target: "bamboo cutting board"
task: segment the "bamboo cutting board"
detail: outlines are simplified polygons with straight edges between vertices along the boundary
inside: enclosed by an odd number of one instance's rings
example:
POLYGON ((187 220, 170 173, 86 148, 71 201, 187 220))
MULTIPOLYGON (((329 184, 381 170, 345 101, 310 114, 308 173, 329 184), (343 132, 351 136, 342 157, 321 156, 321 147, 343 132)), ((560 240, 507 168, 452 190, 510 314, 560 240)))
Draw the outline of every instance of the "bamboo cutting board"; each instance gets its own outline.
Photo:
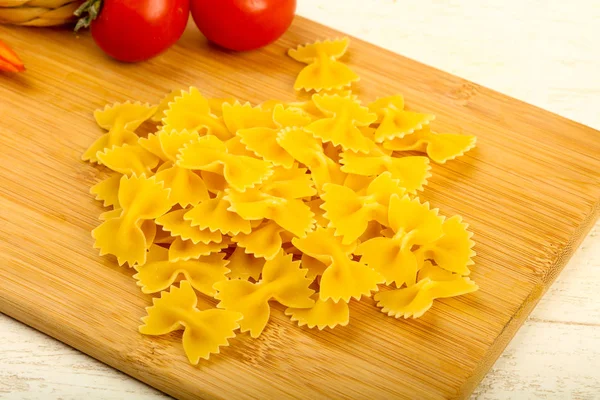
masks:
POLYGON ((156 103, 168 90, 195 85, 209 97, 235 96, 255 103, 272 98, 293 100, 292 81, 303 66, 284 56, 286 48, 340 34, 299 17, 290 31, 278 43, 260 51, 246 54, 226 53, 208 45, 192 27, 177 46, 161 56, 144 64, 124 65, 108 60, 85 34, 78 37, 66 31, 0 27, 0 35, 27 60, 28 73, 18 76, 0 75, 0 310, 157 388, 179 398, 234 399, 334 398, 363 399, 415 398, 426 399, 465 398, 472 391, 570 257, 600 213, 600 133, 453 76, 354 39, 346 60, 362 78, 357 90, 364 101, 396 92, 403 93, 412 108, 437 114, 437 130, 478 135, 478 147, 460 159, 433 168, 433 177, 422 196, 447 215, 460 214, 471 225, 478 252, 472 276, 482 289, 474 294, 435 302, 433 309, 419 320, 394 320, 379 312, 369 300, 351 304, 351 325, 321 332, 295 326, 276 305, 269 324, 259 340, 241 334, 220 354, 194 368, 188 364, 180 344, 180 332, 164 337, 145 337, 137 333, 138 322, 151 298, 140 293, 128 269, 118 267, 112 259, 98 257, 90 233, 102 208, 87 191, 107 173, 80 161, 81 154, 101 133, 93 121, 92 111, 109 103, 131 99, 156 103))

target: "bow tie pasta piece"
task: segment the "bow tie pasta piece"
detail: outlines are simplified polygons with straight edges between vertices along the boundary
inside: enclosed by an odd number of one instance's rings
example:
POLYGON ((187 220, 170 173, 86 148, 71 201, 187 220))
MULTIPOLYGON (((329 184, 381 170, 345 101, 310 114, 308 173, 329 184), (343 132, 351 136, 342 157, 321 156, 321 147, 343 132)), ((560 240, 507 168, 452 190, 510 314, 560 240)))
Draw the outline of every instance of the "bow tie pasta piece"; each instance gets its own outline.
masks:
POLYGON ((400 95, 396 95, 378 99, 369 105, 369 109, 373 112, 377 114, 377 120, 379 124, 374 134, 374 138, 377 143, 381 143, 385 141, 403 137, 421 129, 435 119, 435 115, 413 112, 404 110, 404 98, 400 95))
POLYGON ((243 248, 247 253, 251 254, 255 257, 260 257, 269 260, 274 258, 282 247, 283 241, 281 233, 285 230, 273 221, 268 221, 255 228, 248 234, 240 233, 232 237, 232 241, 238 244, 238 249, 243 248))
POLYGON ((190 221, 192 226, 197 227, 202 230, 208 229, 213 232, 219 231, 224 235, 230 234, 235 235, 242 233, 247 234, 251 232, 251 225, 250 221, 244 219, 239 215, 229 210, 231 204, 228 199, 223 198, 224 194, 220 193, 216 198, 207 200, 198 204, 190 209, 184 216, 184 220, 190 221))
POLYGON ((379 98, 372 102, 368 106, 369 110, 377 115, 376 123, 380 124, 386 114, 386 110, 390 109, 395 110, 403 110, 405 105, 403 96, 399 94, 385 97, 379 98))
POLYGON ((191 284, 193 288, 206 295, 213 296, 216 292, 213 288, 214 284, 225 279, 230 270, 226 268, 228 261, 224 259, 225 253, 215 253, 193 260, 170 262, 168 256, 168 250, 155 244, 149 250, 146 264, 142 266, 134 266, 137 272, 133 277, 141 288, 142 292, 147 294, 159 292, 168 288, 172 285, 180 274, 184 275, 186 280, 191 284))
POLYGON ((130 178, 124 175, 121 179, 118 196, 122 211, 120 216, 106 220, 99 226, 92 231, 92 236, 95 240, 94 247, 100 249, 100 255, 111 254, 117 257, 118 262, 120 266, 126 262, 130 265, 138 264, 143 265, 146 260, 146 250, 148 246, 145 235, 141 228, 143 220, 152 220, 163 215, 171 208, 172 204, 169 198, 170 190, 164 188, 162 182, 157 182, 154 177, 149 178, 133 176, 130 178))
POLYGON ((195 243, 190 240, 184 240, 180 237, 177 237, 170 246, 168 252, 168 259, 172 262, 185 261, 197 259, 203 256, 208 256, 214 253, 217 253, 229 246, 230 242, 229 238, 225 237, 218 243, 213 242, 207 243, 203 243, 201 242, 195 243))
POLYGON ((313 214, 308 206, 301 200, 290 198, 284 198, 265 193, 257 189, 249 189, 244 192, 240 192, 228 190, 226 198, 231 204, 229 210, 235 213, 246 221, 268 219, 275 221, 281 227, 299 237, 304 237, 306 233, 312 230, 315 223, 313 214))
POLYGON ((303 238, 294 238, 291 243, 303 253, 327 265, 320 282, 320 299, 325 300, 332 299, 336 302, 342 300, 347 303, 352 297, 359 300, 363 295, 369 297, 372 291, 378 291, 378 283, 383 283, 384 279, 380 274, 362 263, 354 261, 350 258, 357 244, 344 245, 339 237, 334 236, 334 229, 329 229, 318 228, 303 238))
POLYGON ((319 193, 322 193, 322 188, 325 183, 334 183, 343 184, 346 176, 341 170, 339 164, 335 162, 325 155, 321 142, 302 128, 286 128, 279 132, 277 141, 281 147, 285 149, 296 160, 300 163, 305 165, 311 172, 311 176, 319 193))
POLYGON ((276 127, 273 118, 273 112, 269 110, 265 110, 260 106, 253 107, 250 103, 241 104, 241 103, 237 101, 233 104, 223 104, 223 116, 224 122, 231 134, 235 135, 239 130, 257 127, 274 128, 276 127))
POLYGON ((422 246, 418 251, 423 253, 425 259, 429 259, 434 260, 437 265, 445 270, 463 275, 469 275, 470 273, 468 266, 475 264, 471 259, 477 254, 472 249, 476 243, 471 238, 473 234, 467 230, 469 226, 461 220, 463 219, 459 216, 454 216, 445 220, 442 226, 443 234, 437 241, 422 246))
POLYGON ((322 207, 326 212, 323 216, 330 221, 328 226, 335 228, 335 235, 343 236, 342 243, 347 244, 355 242, 366 230, 370 221, 376 220, 382 224, 386 224, 388 220, 388 206, 392 195, 403 196, 406 191, 400 185, 398 180, 394 180, 389 172, 384 172, 372 181, 369 185, 364 196, 359 195, 347 187, 333 184, 324 184, 324 193, 321 197, 324 201, 322 207))
POLYGON ((225 144, 214 136, 203 136, 197 140, 186 145, 180 152, 176 165, 180 167, 195 170, 199 170, 217 173, 223 175, 228 184, 236 190, 243 191, 260 183, 266 179, 273 173, 272 168, 272 164, 266 161, 245 156, 241 156, 230 154, 225 144))
POLYGON ((297 78, 294 87, 297 91, 303 89, 307 91, 313 90, 318 91, 325 89, 335 89, 350 86, 352 82, 357 82, 360 78, 350 68, 337 60, 345 54, 350 43, 349 39, 347 37, 333 41, 327 40, 323 42, 318 41, 312 44, 308 44, 288 51, 288 55, 297 61, 304 63, 308 65, 302 69, 297 78))
POLYGON ((153 244, 157 244, 168 245, 172 243, 175 239, 176 237, 172 236, 169 232, 163 229, 162 226, 155 224, 156 226, 156 234, 154 239, 153 244))
POLYGON ((169 161, 176 162, 180 151, 186 145, 192 142, 199 140, 200 136, 198 132, 185 130, 179 131, 174 130, 169 132, 162 130, 156 133, 156 135, 159 141, 162 152, 167 158, 169 161))
POLYGON ((383 147, 390 150, 399 151, 416 151, 425 152, 434 161, 442 164, 449 160, 455 159, 475 147, 476 143, 476 137, 471 135, 447 134, 440 134, 432 132, 429 126, 424 126, 423 128, 409 135, 384 142, 383 147))
POLYGON ((286 107, 282 104, 277 104, 273 109, 273 120, 275 124, 278 128, 295 127, 303 127, 307 125, 311 122, 313 118, 306 112, 299 108, 291 107, 286 107))
POLYGON ((298 167, 298 165, 294 165, 291 169, 279 168, 274 168, 272 175, 259 186, 257 187, 260 191, 277 197, 298 199, 303 198, 309 198, 317 194, 311 176, 307 173, 307 169, 298 167))
POLYGON ((282 128, 291 127, 299 127, 304 126, 311 122, 311 118, 300 110, 289 108, 285 109, 282 104, 277 104, 273 110, 273 118, 276 128, 264 127, 257 127, 237 130, 237 134, 244 145, 255 154, 267 161, 271 162, 277 166, 282 166, 286 168, 292 168, 295 159, 277 143, 278 133, 282 128))
MULTIPOLYGON (((209 198, 208 190, 202 178, 192 171, 188 169, 182 168, 176 165, 170 164, 170 166, 157 172, 156 176, 159 181, 163 181, 166 187, 171 189, 171 197, 173 202, 185 207, 189 205, 194 205, 209 198)), ((160 131, 157 135, 162 151, 171 162, 175 162, 179 151, 187 144, 199 139, 198 133, 184 130, 180 132, 174 131, 168 132, 160 131)))
POLYGON ((347 173, 368 176, 378 175, 384 172, 389 171, 394 179, 398 179, 401 185, 409 194, 414 194, 418 191, 422 190, 427 183, 427 179, 431 176, 429 160, 427 157, 418 156, 398 157, 393 157, 381 152, 377 151, 367 154, 357 153, 350 151, 342 152, 340 163, 342 164, 341 171, 347 173))
POLYGON ((217 195, 223 192, 228 188, 228 184, 223 176, 219 174, 207 171, 200 171, 200 175, 203 180, 204 181, 209 192, 215 195, 217 195))
POLYGON ((265 128, 252 128, 248 129, 243 129, 238 131, 239 140, 242 143, 257 156, 261 157, 266 161, 270 161, 273 165, 291 169, 294 163, 294 158, 284 149, 277 143, 279 129, 265 128))
POLYGON ((169 109, 171 105, 176 99, 176 98, 181 97, 184 91, 180 89, 176 89, 167 94, 161 101, 158 105, 156 109, 155 113, 152 117, 151 120, 155 122, 161 122, 165 116, 165 112, 169 109))
POLYGON ((306 131, 321 139, 324 142, 331 142, 336 146, 340 146, 345 150, 351 150, 359 152, 368 152, 375 144, 361 133, 358 127, 363 127, 368 126, 376 120, 376 114, 369 112, 369 108, 361 106, 359 102, 349 97, 342 97, 338 95, 315 95, 313 97, 313 102, 327 117, 315 121, 305 127, 306 131))
POLYGON ((228 339, 235 337, 234 331, 239 328, 239 322, 243 316, 237 312, 215 309, 201 310, 197 308, 197 297, 190 283, 186 281, 182 281, 179 288, 172 286, 169 292, 161 292, 161 298, 153 298, 153 306, 146 308, 147 316, 142 318, 143 325, 139 326, 139 332, 145 335, 164 335, 179 329, 184 329, 182 341, 184 350, 191 364, 197 365, 200 359, 209 359, 210 354, 219 353, 219 347, 229 345, 228 339))
POLYGON ((222 140, 230 139, 232 136, 224 123, 222 118, 215 116, 211 111, 209 101, 201 94, 197 88, 192 87, 188 92, 184 92, 171 103, 169 109, 165 112, 165 116, 162 121, 164 125, 162 129, 166 132, 187 130, 200 133, 204 129, 209 135, 213 135, 222 140))
POLYGON ((244 280, 253 279, 254 281, 258 281, 266 261, 264 258, 258 258, 251 254, 247 254, 244 250, 244 248, 238 246, 233 252, 228 260, 229 264, 226 266, 231 270, 228 275, 230 279, 239 279, 244 280))
POLYGON ((156 156, 137 144, 134 145, 125 144, 113 147, 102 152, 97 152, 97 161, 116 172, 127 175, 152 175, 152 170, 158 166, 160 159, 156 156))
POLYGON ((306 270, 300 268, 300 261, 292 261, 292 255, 285 255, 281 249, 277 256, 264 264, 261 281, 253 283, 243 280, 227 280, 216 283, 214 287, 218 292, 215 298, 220 301, 216 307, 230 311, 239 312, 244 316, 240 324, 241 332, 250 331, 250 335, 254 338, 259 337, 268 322, 270 314, 269 299, 274 299, 285 306, 293 308, 308 308, 314 306, 314 301, 311 297, 314 291, 309 288, 312 281, 306 278, 306 270))
POLYGON ((118 191, 122 174, 114 173, 108 178, 100 182, 95 185, 90 189, 90 193, 96 196, 95 199, 103 202, 103 207, 108 207, 112 206, 116 209, 119 208, 118 197, 118 191))
POLYGON ((314 280, 318 276, 322 276, 326 269, 327 269, 328 265, 322 262, 315 258, 303 253, 301 256, 301 264, 302 268, 308 269, 307 278, 314 280))
POLYGON ((388 218, 388 224, 394 235, 390 237, 377 237, 366 241, 360 244, 355 253, 362 256, 360 260, 385 277, 385 283, 389 285, 395 282, 396 286, 400 287, 405 283, 410 286, 415 284, 419 265, 418 258, 412 251, 413 245, 422 246, 435 242, 443 235, 443 220, 438 214, 438 209, 430 209, 428 203, 421 204, 418 199, 411 200, 408 196, 400 197, 396 195, 392 195, 389 205, 388 218))
POLYGON ((377 306, 382 308, 381 311, 396 318, 418 318, 431 308, 435 299, 453 297, 463 295, 478 290, 478 286, 468 278, 462 277, 440 269, 439 267, 433 266, 429 262, 425 262, 422 270, 419 274, 419 282, 411 286, 404 288, 377 293, 374 298, 377 302, 377 306))
POLYGON ((209 195, 207 187, 202 178, 191 170, 175 166, 169 168, 156 173, 156 179, 163 182, 166 188, 171 189, 171 199, 173 203, 178 204, 182 207, 186 207, 189 205, 195 205, 201 202, 209 199, 209 195))
POLYGON ((322 206, 324 202, 321 198, 317 197, 315 199, 305 202, 309 207, 312 212, 313 212, 316 224, 318 226, 325 228, 329 225, 329 220, 324 216, 325 210, 323 210, 322 206))
POLYGON ((209 107, 210 109, 212 114, 218 117, 222 117, 223 115, 223 108, 225 104, 232 105, 236 103, 238 101, 234 98, 210 98, 208 99, 209 107))
POLYGON ((221 232, 217 230, 212 232, 210 229, 201 229, 197 226, 192 226, 191 221, 184 219, 184 215, 191 209, 182 209, 172 211, 160 217, 155 220, 156 224, 162 226, 162 229, 168 232, 175 237, 179 237, 185 241, 190 240, 195 244, 202 243, 206 244, 213 243, 221 243, 223 239, 221 232))
POLYGON ((337 326, 346 326, 349 322, 349 308, 348 303, 341 301, 336 303, 331 299, 324 301, 320 299, 318 295, 314 295, 315 305, 311 308, 289 308, 285 310, 285 314, 291 317, 291 321, 297 321, 299 326, 307 325, 308 329, 316 327, 322 331, 326 326, 332 329, 337 326))
POLYGON ((140 146, 157 157, 162 161, 167 161, 169 160, 167 156, 163 151, 161 145, 160 140, 157 134, 153 133, 145 137, 139 138, 138 143, 139 147, 140 146))
MULTIPOLYGON (((230 139, 225 142, 226 147, 229 154, 239 156, 245 156, 253 158, 262 158, 251 150, 242 142, 242 139, 239 133, 246 130, 239 130, 238 135, 230 139)), ((266 128, 255 128, 257 129, 264 129, 266 128)), ((250 129, 256 129, 254 128, 250 128, 250 129)), ((267 161, 271 161, 266 159, 265 159, 267 161)))
POLYGON ((146 104, 126 102, 127 103, 118 103, 109 106, 107 105, 104 110, 99 110, 95 111, 94 116, 99 126, 109 131, 96 140, 83 154, 82 159, 85 161, 98 162, 97 153, 102 152, 106 149, 125 144, 133 145, 137 143, 138 137, 134 132, 142 123, 150 118, 155 112, 157 108, 146 104))

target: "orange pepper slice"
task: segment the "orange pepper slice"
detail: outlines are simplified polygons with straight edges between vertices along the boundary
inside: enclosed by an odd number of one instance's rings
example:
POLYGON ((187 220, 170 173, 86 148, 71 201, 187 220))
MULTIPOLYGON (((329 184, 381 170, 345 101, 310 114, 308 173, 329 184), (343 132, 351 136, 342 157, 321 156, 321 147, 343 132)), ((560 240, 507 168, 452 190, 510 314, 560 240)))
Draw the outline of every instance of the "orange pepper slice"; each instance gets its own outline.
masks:
POLYGON ((17 54, 13 51, 10 47, 0 40, 0 71, 15 72, 21 72, 25 70, 24 64, 17 54))

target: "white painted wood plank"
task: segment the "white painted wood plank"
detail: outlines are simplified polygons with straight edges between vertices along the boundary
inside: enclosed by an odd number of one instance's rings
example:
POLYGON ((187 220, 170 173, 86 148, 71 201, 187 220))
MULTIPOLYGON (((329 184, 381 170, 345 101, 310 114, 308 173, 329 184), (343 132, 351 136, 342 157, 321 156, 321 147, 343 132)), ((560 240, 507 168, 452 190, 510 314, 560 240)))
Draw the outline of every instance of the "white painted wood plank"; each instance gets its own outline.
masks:
MULTIPOLYGON (((600 58, 597 41, 600 36, 600 2, 593 0, 514 0, 496 1, 458 0, 299 0, 299 14, 383 47, 599 129, 600 125, 600 58)), ((474 394, 472 399, 485 400, 520 399, 600 399, 600 223, 587 239, 474 394)), ((168 397, 46 336, 0 314, 0 399, 162 399, 168 397)))

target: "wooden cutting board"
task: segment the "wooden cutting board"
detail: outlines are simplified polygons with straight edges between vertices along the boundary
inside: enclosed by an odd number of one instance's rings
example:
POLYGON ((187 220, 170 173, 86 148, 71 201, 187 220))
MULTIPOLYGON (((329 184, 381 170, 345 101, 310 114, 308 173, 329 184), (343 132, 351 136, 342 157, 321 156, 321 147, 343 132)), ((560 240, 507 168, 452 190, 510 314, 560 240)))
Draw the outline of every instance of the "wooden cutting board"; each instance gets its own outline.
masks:
POLYGON ((102 133, 93 120, 92 111, 114 101, 138 100, 156 103, 168 90, 196 85, 209 97, 233 96, 256 103, 270 98, 293 100, 292 82, 302 66, 285 56, 286 48, 341 34, 300 17, 281 41, 260 51, 244 54, 227 53, 207 44, 192 26, 176 47, 147 63, 128 65, 115 62, 102 55, 86 33, 78 36, 68 31, 0 27, 0 35, 27 61, 28 73, 17 76, 0 75, 0 312, 7 314, 177 398, 278 399, 293 398, 380 399, 403 398, 435 399, 466 398, 485 374, 590 229, 600 210, 600 133, 550 113, 355 39, 346 60, 362 78, 358 90, 363 100, 401 92, 412 108, 437 114, 437 130, 478 135, 478 147, 460 159, 433 168, 433 177, 422 196, 447 215, 462 214, 475 234, 477 255, 472 277, 482 289, 463 297, 437 301, 431 311, 419 320, 395 320, 379 312, 370 300, 351 304, 351 325, 321 332, 295 326, 276 305, 270 323, 259 340, 242 334, 218 355, 194 368, 188 364, 181 347, 179 333, 157 338, 141 336, 136 329, 152 298, 141 293, 127 268, 119 268, 112 259, 98 257, 90 233, 102 208, 87 191, 107 173, 80 161, 81 153, 102 133))

